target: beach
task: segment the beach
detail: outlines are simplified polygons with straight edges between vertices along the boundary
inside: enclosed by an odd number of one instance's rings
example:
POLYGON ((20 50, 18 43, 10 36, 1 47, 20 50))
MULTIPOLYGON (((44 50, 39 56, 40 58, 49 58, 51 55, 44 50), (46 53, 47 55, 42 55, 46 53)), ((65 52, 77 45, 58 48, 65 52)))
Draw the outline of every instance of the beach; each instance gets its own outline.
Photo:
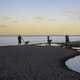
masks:
POLYGON ((65 65, 65 61, 70 58, 74 56, 76 56, 80 54, 80 53, 79 53, 74 50, 70 49, 62 48, 58 46, 59 47, 47 46, 35 46, 23 45, 21 46, 4 46, 0 47, 0 80, 3 80, 8 78, 8 80, 79 80, 80 78, 80 74, 74 71, 68 69, 65 65))

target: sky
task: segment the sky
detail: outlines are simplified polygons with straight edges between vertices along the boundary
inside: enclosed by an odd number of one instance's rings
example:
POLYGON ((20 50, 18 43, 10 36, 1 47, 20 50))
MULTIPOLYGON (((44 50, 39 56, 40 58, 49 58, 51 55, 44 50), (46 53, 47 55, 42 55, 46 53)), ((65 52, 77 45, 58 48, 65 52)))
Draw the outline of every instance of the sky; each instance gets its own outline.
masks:
POLYGON ((19 34, 28 35, 49 35, 47 34, 52 35, 54 34, 63 35, 67 34, 72 35, 80 35, 80 0, 0 0, 0 35, 6 35, 4 34, 13 35, 19 34))

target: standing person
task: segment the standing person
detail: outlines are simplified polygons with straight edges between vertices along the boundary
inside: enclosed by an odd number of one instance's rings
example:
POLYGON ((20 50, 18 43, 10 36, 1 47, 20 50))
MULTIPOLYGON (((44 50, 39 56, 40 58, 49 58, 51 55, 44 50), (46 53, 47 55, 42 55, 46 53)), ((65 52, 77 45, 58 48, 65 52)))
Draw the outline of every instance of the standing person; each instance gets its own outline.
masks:
POLYGON ((53 40, 50 40, 50 36, 47 36, 47 41, 49 45, 50 47, 51 45, 51 41, 53 40))
POLYGON ((66 48, 70 47, 69 46, 69 36, 67 35, 65 35, 66 41, 66 48))
POLYGON ((21 45, 22 41, 22 38, 20 34, 18 37, 18 45, 21 45))

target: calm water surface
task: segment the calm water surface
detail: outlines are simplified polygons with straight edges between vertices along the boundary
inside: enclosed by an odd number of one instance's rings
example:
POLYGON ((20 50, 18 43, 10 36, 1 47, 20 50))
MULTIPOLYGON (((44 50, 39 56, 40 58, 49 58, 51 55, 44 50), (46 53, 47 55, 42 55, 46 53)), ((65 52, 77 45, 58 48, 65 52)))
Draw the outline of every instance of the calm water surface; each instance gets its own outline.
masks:
POLYGON ((65 62, 66 66, 70 69, 79 73, 80 73, 80 56, 76 56, 76 57, 70 59, 65 62))
MULTIPOLYGON (((17 37, 18 36, 0 36, 0 46, 9 45, 17 45, 18 42, 17 37)), ((45 36, 22 36, 25 42, 26 41, 30 41, 30 44, 35 43, 43 43, 47 42, 47 37, 45 36)), ((65 37, 63 36, 50 36, 50 39, 52 39, 54 43, 55 42, 65 42, 65 37)), ((70 41, 80 41, 80 36, 70 36, 70 41)), ((24 45, 24 42, 23 43, 24 45)))

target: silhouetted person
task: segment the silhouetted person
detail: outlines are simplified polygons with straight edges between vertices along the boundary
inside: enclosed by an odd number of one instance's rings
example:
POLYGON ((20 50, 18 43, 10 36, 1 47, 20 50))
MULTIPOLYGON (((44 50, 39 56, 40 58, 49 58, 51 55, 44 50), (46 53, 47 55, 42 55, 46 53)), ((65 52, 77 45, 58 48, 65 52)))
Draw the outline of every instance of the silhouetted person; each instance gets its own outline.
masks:
POLYGON ((21 45, 22 41, 22 38, 20 34, 18 37, 18 45, 21 45))
POLYGON ((47 41, 49 45, 50 47, 51 45, 51 43, 52 39, 51 41, 49 36, 47 36, 47 41))
POLYGON ((69 36, 67 35, 65 35, 66 43, 66 48, 70 47, 69 46, 69 36))

